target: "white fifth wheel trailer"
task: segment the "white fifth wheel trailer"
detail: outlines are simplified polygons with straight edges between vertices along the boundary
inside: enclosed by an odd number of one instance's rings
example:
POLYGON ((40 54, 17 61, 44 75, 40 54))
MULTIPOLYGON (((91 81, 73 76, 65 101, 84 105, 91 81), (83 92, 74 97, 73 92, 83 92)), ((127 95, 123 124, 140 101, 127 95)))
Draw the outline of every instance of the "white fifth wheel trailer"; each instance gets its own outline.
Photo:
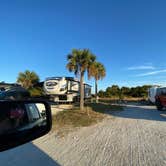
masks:
MULTIPOLYGON (((80 96, 79 90, 80 88, 80 82, 72 77, 48 77, 44 82, 44 88, 45 94, 50 96, 50 98, 56 102, 74 102, 79 100, 80 96)), ((84 84, 84 98, 86 99, 91 98, 91 86, 87 84, 84 84)))

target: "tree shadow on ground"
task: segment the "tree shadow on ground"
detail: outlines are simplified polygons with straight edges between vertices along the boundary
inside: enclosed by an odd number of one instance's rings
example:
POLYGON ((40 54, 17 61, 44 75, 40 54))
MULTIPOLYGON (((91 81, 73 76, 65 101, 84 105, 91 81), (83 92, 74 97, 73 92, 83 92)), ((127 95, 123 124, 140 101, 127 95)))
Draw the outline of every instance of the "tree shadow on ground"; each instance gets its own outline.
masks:
POLYGON ((166 111, 158 111, 155 106, 144 105, 140 104, 125 104, 123 105, 124 107, 124 111, 120 113, 113 113, 113 116, 118 117, 134 119, 142 119, 147 120, 160 121, 164 121, 162 122, 166 121, 166 111))
POLYGON ((166 111, 158 111, 155 106, 151 105, 142 104, 140 103, 134 102, 132 103, 113 104, 103 103, 94 103, 88 104, 94 111, 110 115, 116 117, 126 118, 135 119, 153 120, 156 121, 166 121, 166 111))
POLYGON ((0 165, 7 166, 38 166, 36 165, 43 166, 60 166, 60 164, 59 164, 49 156, 43 151, 37 147, 37 146, 32 143, 28 143, 23 145, 0 153, 0 165))

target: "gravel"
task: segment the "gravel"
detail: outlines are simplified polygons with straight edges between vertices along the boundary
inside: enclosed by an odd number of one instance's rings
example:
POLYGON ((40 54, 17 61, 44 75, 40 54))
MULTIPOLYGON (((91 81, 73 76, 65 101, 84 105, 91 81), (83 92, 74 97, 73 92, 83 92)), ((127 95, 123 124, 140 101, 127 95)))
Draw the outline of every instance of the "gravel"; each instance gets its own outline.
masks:
POLYGON ((166 166, 166 119, 165 112, 159 112, 152 106, 126 105, 125 110, 108 116, 102 122, 93 126, 80 128, 80 129, 70 133, 63 138, 57 137, 52 133, 45 136, 25 145, 16 148, 8 151, 2 152, 0 155, 0 165, 6 166, 17 165, 15 166, 28 165, 45 165, 50 166, 54 165, 75 166, 101 166, 105 165, 112 166, 158 166, 166 166))

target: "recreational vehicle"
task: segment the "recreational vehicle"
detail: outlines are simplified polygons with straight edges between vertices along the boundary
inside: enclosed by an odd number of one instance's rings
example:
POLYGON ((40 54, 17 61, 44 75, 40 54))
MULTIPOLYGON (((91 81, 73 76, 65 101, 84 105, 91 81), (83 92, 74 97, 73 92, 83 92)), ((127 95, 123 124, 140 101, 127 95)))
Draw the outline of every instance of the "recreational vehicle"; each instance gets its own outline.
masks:
MULTIPOLYGON (((79 90, 80 88, 80 82, 72 77, 48 77, 44 82, 44 88, 45 94, 50 96, 50 98, 54 100, 56 102, 74 102, 79 100, 80 96, 79 90)), ((91 86, 87 84, 84 84, 84 98, 87 99, 91 97, 91 86)))
POLYGON ((155 99, 157 92, 157 91, 159 88, 159 86, 154 86, 150 88, 149 87, 148 94, 148 98, 149 102, 153 103, 154 105, 156 101, 156 99, 155 99))

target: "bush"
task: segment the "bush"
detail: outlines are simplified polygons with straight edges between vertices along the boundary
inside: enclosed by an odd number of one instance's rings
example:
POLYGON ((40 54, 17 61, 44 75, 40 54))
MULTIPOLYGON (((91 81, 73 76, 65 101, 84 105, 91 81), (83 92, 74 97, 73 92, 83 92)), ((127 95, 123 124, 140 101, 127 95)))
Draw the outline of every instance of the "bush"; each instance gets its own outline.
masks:
POLYGON ((30 93, 31 97, 38 97, 43 95, 43 89, 39 87, 34 87, 36 88, 32 88, 28 89, 29 93, 30 93))
POLYGON ((152 85, 148 85, 133 87, 121 87, 121 88, 117 85, 112 85, 111 87, 107 87, 105 91, 101 90, 98 93, 99 97, 100 97, 104 98, 103 97, 115 98, 122 99, 123 101, 124 97, 134 97, 147 98, 148 94, 148 90, 151 86, 152 85))

